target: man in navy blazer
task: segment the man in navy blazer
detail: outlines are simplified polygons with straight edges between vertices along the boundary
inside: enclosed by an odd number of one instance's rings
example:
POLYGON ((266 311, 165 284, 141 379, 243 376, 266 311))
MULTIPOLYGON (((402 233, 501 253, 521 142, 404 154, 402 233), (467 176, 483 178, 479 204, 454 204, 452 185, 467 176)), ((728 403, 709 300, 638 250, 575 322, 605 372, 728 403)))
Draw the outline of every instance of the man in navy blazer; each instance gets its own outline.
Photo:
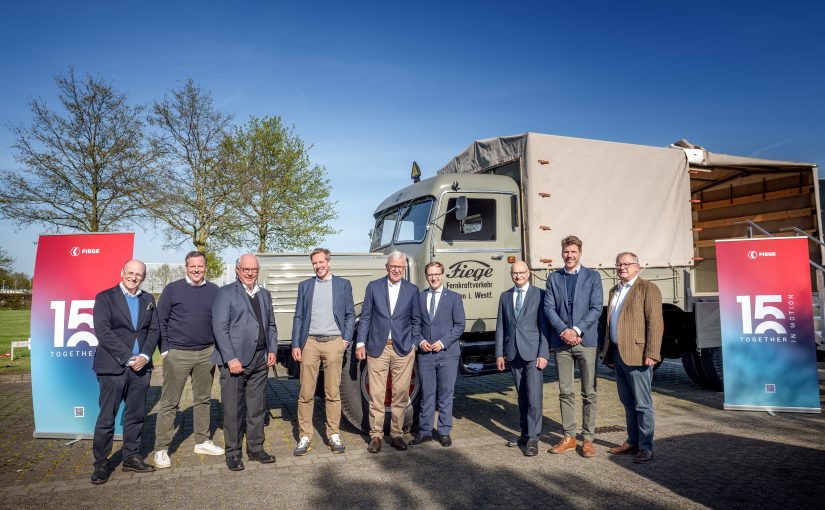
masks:
POLYGON ((276 459, 263 449, 264 433, 265 390, 268 371, 276 362, 277 334, 270 292, 257 284, 259 265, 258 258, 251 254, 244 254, 238 260, 236 267, 237 280, 219 289, 212 307, 212 325, 216 343, 212 358, 215 363, 219 365, 226 461, 229 470, 238 471, 244 469, 242 458, 243 404, 246 403, 246 433, 247 453, 250 459, 263 463, 272 463, 276 459))
POLYGON ((109 478, 108 457, 112 449, 115 420, 121 401, 125 401, 123 421, 122 471, 149 472, 156 470, 153 466, 145 464, 140 454, 141 433, 146 412, 146 396, 151 377, 152 365, 151 359, 159 340, 159 331, 154 298, 151 293, 142 292, 139 288, 145 276, 145 266, 140 260, 129 260, 121 270, 121 282, 113 288, 102 291, 94 298, 93 321, 98 344, 92 364, 100 386, 99 404, 100 408, 93 437, 94 471, 91 478, 93 484, 104 484, 109 478))
POLYGON ((316 276, 303 281, 299 285, 292 330, 292 355, 294 360, 300 363, 300 389, 297 408, 299 431, 299 441, 293 453, 297 456, 305 455, 309 452, 313 429, 312 422, 315 393, 319 369, 323 364, 326 414, 326 430, 329 448, 335 453, 344 453, 345 448, 340 438, 339 429, 341 413, 340 384, 344 352, 351 342, 355 324, 355 316, 351 285, 348 280, 335 276, 330 272, 330 251, 325 248, 317 248, 310 253, 310 260, 316 276))
POLYGON ((581 376, 582 410, 582 433, 583 439, 581 455, 587 458, 596 456, 593 441, 595 435, 597 402, 596 383, 596 361, 598 345, 598 323, 603 309, 603 295, 601 279, 597 271, 582 266, 580 260, 582 252, 582 242, 577 236, 567 236, 561 241, 563 258, 565 266, 549 275, 546 285, 544 305, 544 313, 550 326, 550 341, 555 357, 558 374, 560 409, 564 436, 559 442, 549 449, 550 453, 559 454, 577 449, 574 383, 574 370, 577 362, 581 376))
POLYGON ((406 267, 406 254, 396 250, 389 254, 386 266, 388 276, 371 282, 367 286, 360 320, 356 350, 356 359, 367 360, 367 370, 370 389, 370 431, 371 441, 368 447, 369 453, 378 453, 381 448, 385 410, 384 403, 388 373, 392 374, 391 439, 390 444, 398 450, 406 450, 407 446, 403 439, 403 420, 409 401, 409 386, 413 370, 415 355, 414 347, 419 343, 421 336, 421 317, 418 288, 403 278, 406 267))
POLYGON ((520 416, 520 436, 517 441, 508 442, 508 446, 524 447, 524 456, 535 456, 538 452, 538 438, 542 427, 543 370, 546 366, 549 355, 546 327, 542 307, 544 291, 529 284, 529 268, 525 262, 517 261, 511 267, 511 278, 516 286, 502 293, 498 309, 495 342, 495 352, 498 370, 503 371, 505 367, 505 359, 509 362, 517 390, 520 416))
POLYGON ((431 262, 425 266, 425 274, 430 287, 420 292, 420 306, 422 315, 421 338, 418 355, 418 367, 422 391, 422 397, 418 436, 411 441, 410 445, 416 445, 432 440, 432 429, 437 399, 439 415, 437 428, 441 445, 445 447, 451 446, 452 442, 451 438, 453 397, 460 355, 459 337, 464 333, 465 316, 461 295, 448 289, 443 285, 444 267, 440 262, 431 262))

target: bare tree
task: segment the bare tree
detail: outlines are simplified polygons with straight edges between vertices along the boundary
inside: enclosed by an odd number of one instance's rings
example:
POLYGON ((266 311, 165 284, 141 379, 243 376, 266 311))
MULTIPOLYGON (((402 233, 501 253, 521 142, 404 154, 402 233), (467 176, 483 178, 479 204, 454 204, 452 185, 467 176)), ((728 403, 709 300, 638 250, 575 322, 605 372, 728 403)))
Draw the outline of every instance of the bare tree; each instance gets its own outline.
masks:
POLYGON ((55 111, 43 100, 31 99, 28 106, 34 118, 30 126, 8 126, 16 140, 13 146, 16 160, 25 167, 20 170, 3 170, 0 174, 0 216, 13 221, 20 227, 31 224, 41 224, 58 231, 71 230, 86 232, 112 231, 142 217, 143 211, 135 203, 150 163, 150 156, 145 149, 141 108, 128 105, 126 95, 116 91, 110 84, 90 76, 78 81, 71 67, 66 74, 56 76, 60 109, 55 111))
POLYGON ((256 247, 258 252, 291 249, 307 249, 322 242, 325 237, 336 232, 328 223, 337 216, 330 198, 330 184, 324 167, 310 164, 308 153, 309 149, 294 131, 294 126, 288 128, 283 125, 279 116, 259 118, 252 117, 245 126, 237 128, 223 143, 223 154, 236 182, 248 183, 234 194, 235 208, 242 214, 244 223, 248 228, 235 230, 235 243, 249 248, 256 247))
POLYGON ((157 130, 150 139, 151 147, 158 161, 153 186, 148 188, 145 202, 153 217, 165 227, 167 246, 180 247, 188 241, 198 250, 214 252, 227 245, 234 229, 237 229, 237 213, 230 203, 233 183, 224 170, 218 157, 219 146, 224 137, 231 117, 215 108, 210 92, 202 90, 190 79, 180 87, 172 90, 159 102, 155 102, 148 120, 157 130))

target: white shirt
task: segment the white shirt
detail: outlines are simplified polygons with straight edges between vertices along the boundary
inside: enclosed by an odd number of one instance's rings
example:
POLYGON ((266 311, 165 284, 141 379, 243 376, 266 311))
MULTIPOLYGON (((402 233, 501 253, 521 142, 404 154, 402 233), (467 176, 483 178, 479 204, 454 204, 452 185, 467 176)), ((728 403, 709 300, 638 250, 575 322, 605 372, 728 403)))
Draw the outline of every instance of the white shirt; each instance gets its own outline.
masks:
POLYGON ((621 305, 638 277, 638 275, 627 283, 619 282, 614 293, 609 306, 610 316, 610 335, 613 342, 617 344, 618 326, 618 315, 621 310, 621 305))
POLYGON ((202 286, 206 284, 207 282, 205 278, 201 280, 200 284, 195 284, 191 278, 187 275, 185 275, 185 279, 187 283, 191 286, 202 286))
POLYGON ((389 278, 387 278, 389 299, 390 309, 390 315, 394 314, 394 309, 396 305, 400 290, 401 284, 401 280, 395 283, 392 283, 389 278))
MULTIPOLYGON (((528 281, 521 289, 522 291, 522 307, 526 299, 526 295, 530 285, 528 281)), ((515 309, 516 302, 518 298, 518 293, 519 287, 514 285, 513 300, 513 305, 515 309)))
MULTIPOLYGON (((434 312, 437 311, 441 296, 442 296, 443 285, 434 290, 431 288, 428 289, 428 293, 426 297, 426 310, 423 311, 429 316, 430 306, 430 301, 432 298, 432 293, 435 292, 435 297, 434 312)), ((440 344, 441 349, 445 348, 444 347, 443 343, 439 340, 434 343, 440 344)), ((422 339, 422 342, 418 345, 420 345, 428 340, 422 339)))
POLYGON ((242 283, 243 288, 250 297, 254 297, 260 289, 259 284, 255 283, 251 291, 245 284, 242 283))

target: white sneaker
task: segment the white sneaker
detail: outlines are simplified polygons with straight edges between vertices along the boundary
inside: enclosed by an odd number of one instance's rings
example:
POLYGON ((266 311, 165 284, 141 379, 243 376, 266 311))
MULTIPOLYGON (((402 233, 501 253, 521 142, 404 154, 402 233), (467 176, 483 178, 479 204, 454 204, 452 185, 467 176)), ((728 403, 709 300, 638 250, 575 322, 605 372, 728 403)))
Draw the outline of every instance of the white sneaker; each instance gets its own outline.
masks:
POLYGON ((301 436, 299 442, 293 452, 293 456, 303 456, 307 454, 311 448, 311 442, 309 437, 305 436, 301 436))
POLYGON ((340 439, 339 434, 334 434, 329 437, 329 447, 332 452, 338 454, 345 452, 345 447, 340 439))
POLYGON ((225 451, 224 448, 215 445, 211 440, 207 440, 199 444, 196 444, 194 448, 194 453, 208 455, 224 455, 225 451))
POLYGON ((157 450, 154 455, 154 466, 159 469, 171 467, 171 461, 168 455, 167 450, 157 450))

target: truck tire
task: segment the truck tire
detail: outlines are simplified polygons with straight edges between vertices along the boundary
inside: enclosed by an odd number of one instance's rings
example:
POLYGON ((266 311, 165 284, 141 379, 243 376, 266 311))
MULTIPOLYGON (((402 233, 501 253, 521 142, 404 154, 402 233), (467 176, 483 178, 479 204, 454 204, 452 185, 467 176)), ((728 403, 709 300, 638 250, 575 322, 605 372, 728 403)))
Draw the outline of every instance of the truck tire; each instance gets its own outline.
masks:
MULTIPOLYGON (((366 361, 358 361, 355 356, 354 341, 353 346, 345 355, 345 360, 341 380, 341 397, 342 413, 349 423, 365 434, 369 434, 370 430, 369 417, 369 405, 367 389, 366 361)), ((413 421, 420 408, 420 384, 416 360, 410 385, 410 403, 405 412, 404 423, 402 427, 405 433, 409 433, 413 425, 413 421)), ((388 434, 390 430, 391 414, 389 407, 385 408, 384 433, 388 434)))
POLYGON ((708 382, 707 388, 717 391, 723 391, 724 387, 723 380, 722 347, 714 347, 712 348, 704 348, 701 352, 701 365, 704 371, 705 376, 708 382))
POLYGON ((681 358, 685 371, 691 380, 702 387, 707 388, 708 386, 708 382, 701 363, 701 358, 698 352, 691 350, 692 351, 682 353, 681 358))

